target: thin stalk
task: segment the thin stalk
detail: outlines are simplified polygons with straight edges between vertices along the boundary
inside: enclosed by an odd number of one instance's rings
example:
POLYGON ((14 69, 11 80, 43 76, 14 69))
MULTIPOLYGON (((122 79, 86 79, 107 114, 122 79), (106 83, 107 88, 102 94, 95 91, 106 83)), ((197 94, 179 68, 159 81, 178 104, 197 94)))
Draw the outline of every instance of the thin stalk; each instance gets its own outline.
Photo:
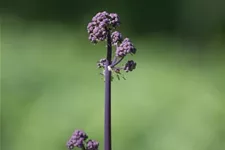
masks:
POLYGON ((117 62, 117 57, 115 56, 111 64, 111 66, 117 62))
POLYGON ((115 66, 121 62, 124 58, 125 57, 121 57, 120 60, 111 64, 111 68, 115 67, 115 66))
POLYGON ((112 65, 111 64, 112 51, 111 38, 110 31, 108 31, 107 40, 107 53, 105 69, 105 112, 104 129, 104 150, 111 150, 111 72, 112 71, 108 70, 108 66, 112 65))

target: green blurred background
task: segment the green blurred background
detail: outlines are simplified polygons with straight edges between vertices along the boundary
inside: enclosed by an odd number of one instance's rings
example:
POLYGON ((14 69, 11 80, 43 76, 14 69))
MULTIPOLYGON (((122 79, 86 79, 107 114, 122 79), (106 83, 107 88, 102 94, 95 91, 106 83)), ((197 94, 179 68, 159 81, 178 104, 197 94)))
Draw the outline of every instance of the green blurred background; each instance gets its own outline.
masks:
POLYGON ((113 81, 112 86, 112 137, 114 150, 225 150, 225 27, 225 2, 221 0, 148 0, 120 0, 109 1, 97 0, 93 1, 61 0, 0 0, 1 31, 1 150, 66 150, 65 144, 75 129, 84 129, 90 137, 100 142, 100 150, 103 150, 104 83, 96 67, 96 61, 105 56, 105 50, 104 43, 93 45, 89 42, 86 27, 91 18, 99 11, 106 11, 119 13, 122 23, 120 30, 124 36, 128 36, 133 42, 138 50, 136 55, 126 59, 134 59, 138 64, 137 69, 133 72, 125 75, 127 80, 113 81))

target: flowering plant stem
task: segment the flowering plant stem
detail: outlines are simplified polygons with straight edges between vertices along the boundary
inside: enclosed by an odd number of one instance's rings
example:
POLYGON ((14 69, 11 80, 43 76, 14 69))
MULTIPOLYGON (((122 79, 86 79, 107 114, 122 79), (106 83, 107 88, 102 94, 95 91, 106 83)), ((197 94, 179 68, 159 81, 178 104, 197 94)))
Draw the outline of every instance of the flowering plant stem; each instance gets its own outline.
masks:
MULTIPOLYGON (((104 69, 102 75, 104 75, 105 87, 105 96, 104 131, 104 150, 112 150, 111 139, 111 82, 115 73, 119 80, 119 75, 121 75, 121 70, 124 70, 126 72, 130 72, 136 68, 136 64, 133 60, 129 60, 124 66, 120 67, 114 67, 122 61, 127 54, 136 54, 136 49, 131 41, 127 38, 123 39, 122 34, 114 29, 120 25, 120 20, 119 16, 115 13, 109 13, 105 11, 98 13, 92 18, 91 22, 87 26, 87 30, 89 35, 88 39, 93 43, 96 44, 101 41, 107 41, 107 54, 106 58, 100 59, 97 63, 98 68, 104 69), (112 60, 112 46, 115 46, 116 48, 113 61, 112 60)), ((99 144, 97 141, 91 139, 87 140, 88 138, 87 134, 81 130, 75 130, 71 137, 67 143, 67 149, 71 150, 74 148, 79 148, 83 150, 98 150, 99 144)))
POLYGON ((105 69, 105 112, 104 129, 104 150, 111 150, 111 70, 108 69, 108 66, 112 65, 111 64, 112 51, 111 38, 110 32, 108 29, 107 34, 107 53, 105 69))

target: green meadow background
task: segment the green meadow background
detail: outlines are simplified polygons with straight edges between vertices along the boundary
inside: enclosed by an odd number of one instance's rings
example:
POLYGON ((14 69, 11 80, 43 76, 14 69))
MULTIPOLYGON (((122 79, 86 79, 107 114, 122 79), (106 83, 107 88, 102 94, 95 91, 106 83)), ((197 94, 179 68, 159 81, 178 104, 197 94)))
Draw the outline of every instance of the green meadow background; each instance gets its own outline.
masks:
POLYGON ((104 119, 104 82, 99 74, 101 71, 96 68, 96 61, 106 56, 105 43, 94 45, 89 42, 86 30, 87 24, 97 12, 105 9, 111 12, 118 12, 121 17, 122 24, 120 30, 124 36, 128 36, 133 42, 137 49, 137 55, 129 56, 125 60, 134 59, 137 63, 137 69, 130 73, 125 73, 126 80, 114 80, 112 84, 112 138, 113 150, 225 150, 225 29, 225 23, 223 9, 219 0, 204 5, 204 9, 201 9, 200 1, 186 1, 178 2, 174 0, 168 6, 166 1, 158 2, 141 0, 138 4, 133 1, 124 1, 117 7, 116 2, 109 2, 104 5, 100 0, 94 2, 88 1, 86 6, 84 1, 56 1, 51 5, 53 1, 25 1, 4 0, 1 6, 1 135, 1 150, 66 150, 66 143, 75 129, 83 129, 88 133, 89 137, 100 142, 100 150, 103 150, 104 119))

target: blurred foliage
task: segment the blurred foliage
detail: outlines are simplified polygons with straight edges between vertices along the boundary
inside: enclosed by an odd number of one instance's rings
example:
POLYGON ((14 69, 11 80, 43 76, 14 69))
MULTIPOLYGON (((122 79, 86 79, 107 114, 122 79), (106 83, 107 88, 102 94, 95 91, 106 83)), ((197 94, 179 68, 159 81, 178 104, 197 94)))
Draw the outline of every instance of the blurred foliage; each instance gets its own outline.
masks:
POLYGON ((16 15, 26 20, 41 21, 45 20, 57 21, 65 23, 86 24, 88 21, 96 12, 106 10, 110 12, 115 12, 119 14, 123 22, 127 22, 123 26, 123 28, 128 30, 133 33, 141 35, 145 35, 151 33, 163 33, 179 35, 186 37, 194 36, 199 38, 214 37, 221 33, 225 33, 225 4, 224 0, 169 0, 171 1, 165 0, 114 0, 110 1, 98 0, 93 1, 89 0, 77 1, 79 0, 1 0, 0 5, 1 10, 0 13, 16 15))
POLYGON ((75 128, 84 129, 90 137, 100 141, 100 150, 103 150, 104 84, 95 65, 98 60, 105 56, 104 43, 93 46, 87 39, 86 26, 96 12, 105 10, 119 13, 122 23, 120 30, 133 41, 138 50, 137 54, 134 59, 138 62, 136 71, 126 74, 127 80, 113 81, 112 86, 112 126, 113 150, 134 150, 138 149, 155 150, 225 150, 225 51, 225 5, 223 0, 173 0, 169 1, 163 0, 138 0, 107 1, 99 0, 94 1, 56 0, 1 0, 0 5, 1 29, 0 35, 1 46, 1 150, 38 150, 42 149, 55 150, 66 149, 65 145, 75 128))
MULTIPOLYGON (((1 41, 1 94, 2 103, 1 112, 1 150, 38 150, 42 149, 55 150, 66 149, 65 145, 75 128, 84 129, 90 137, 100 142, 100 150, 103 150, 104 84, 95 65, 98 60, 105 56, 104 44, 93 45, 88 41, 85 27, 52 22, 28 22, 18 18, 9 19, 2 24, 1 41)), ((116 81, 112 82, 112 130, 113 150, 134 150, 138 149, 155 150, 220 150, 225 149, 225 77, 225 57, 224 52, 225 46, 220 38, 215 38, 208 43, 200 46, 188 41, 183 41, 176 37, 163 35, 130 36, 138 51, 134 58, 137 63, 137 68, 134 72, 126 74, 127 80, 116 81)))

